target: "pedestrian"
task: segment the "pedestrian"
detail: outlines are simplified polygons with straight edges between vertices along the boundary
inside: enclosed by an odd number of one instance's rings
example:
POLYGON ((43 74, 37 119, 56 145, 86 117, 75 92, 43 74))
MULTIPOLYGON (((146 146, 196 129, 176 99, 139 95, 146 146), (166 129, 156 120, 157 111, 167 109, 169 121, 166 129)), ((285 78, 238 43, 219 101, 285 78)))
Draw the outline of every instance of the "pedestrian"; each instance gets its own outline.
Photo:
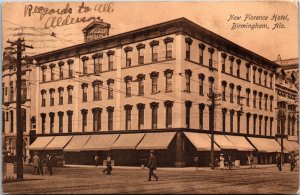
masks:
POLYGON ((289 156, 289 160, 290 166, 291 166, 290 171, 293 171, 295 167, 295 162, 296 164, 295 160, 295 156, 293 151, 289 156))
POLYGON ((97 167, 99 163, 99 156, 97 155, 96 154, 94 160, 95 158, 95 166, 97 167))
POLYGON ((232 160, 230 154, 228 157, 228 166, 229 170, 232 170, 232 160))
POLYGON ((35 175, 39 175, 39 171, 40 159, 38 155, 36 154, 38 153, 35 153, 32 159, 34 171, 33 174, 35 175))
POLYGON ((151 180, 152 175, 155 179, 156 177, 156 181, 158 181, 158 178, 154 172, 155 169, 156 171, 157 166, 157 162, 156 158, 154 154, 154 150, 151 150, 150 152, 150 156, 148 161, 149 175, 148 181, 152 181, 151 180))
POLYGON ((54 165, 55 161, 54 163, 54 156, 50 155, 47 155, 47 159, 46 163, 47 165, 47 169, 50 175, 53 175, 53 170, 52 169, 54 165))
POLYGON ((110 175, 112 171, 112 161, 110 156, 109 153, 106 159, 106 169, 103 170, 103 173, 105 173, 106 171, 107 175, 110 175))
POLYGON ((46 176, 47 172, 47 157, 42 159, 42 164, 43 172, 46 176))
POLYGON ((253 167, 254 161, 254 157, 252 153, 250 153, 249 158, 250 169, 254 168, 253 167))
POLYGON ((220 157, 220 168, 224 168, 225 166, 224 160, 225 160, 223 155, 221 152, 220 157))
POLYGON ((281 162, 281 156, 278 152, 276 155, 276 163, 279 170, 280 171, 282 171, 281 162))
POLYGON ((41 156, 39 163, 39 170, 41 175, 43 175, 43 162, 42 164, 43 159, 41 156))

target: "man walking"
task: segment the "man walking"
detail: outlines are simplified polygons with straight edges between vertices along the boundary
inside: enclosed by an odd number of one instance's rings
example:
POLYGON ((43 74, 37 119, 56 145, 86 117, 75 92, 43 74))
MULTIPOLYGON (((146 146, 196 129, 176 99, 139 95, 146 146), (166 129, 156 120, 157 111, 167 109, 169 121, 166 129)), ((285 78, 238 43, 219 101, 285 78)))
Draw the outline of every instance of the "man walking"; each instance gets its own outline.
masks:
POLYGON ((54 157, 50 155, 47 155, 47 161, 46 162, 48 171, 51 176, 53 173, 52 168, 54 165, 54 157))
POLYGON ((251 170, 253 168, 254 158, 254 157, 252 153, 250 153, 249 158, 249 162, 251 170))
POLYGON ((293 151, 289 156, 289 160, 290 166, 291 166, 290 171, 293 171, 295 167, 295 156, 293 151))
POLYGON ((279 170, 280 171, 282 171, 281 162, 281 156, 278 152, 276 155, 276 163, 279 170))
POLYGON ((106 161, 106 169, 103 170, 103 173, 107 172, 107 175, 110 175, 112 170, 112 163, 110 155, 108 154, 106 161))
POLYGON ((95 166, 97 167, 99 163, 99 156, 97 155, 95 155, 95 166))
POLYGON ((39 155, 38 157, 37 153, 35 153, 32 160, 33 164, 34 172, 33 174, 35 175, 39 175, 39 171, 40 161, 39 155))
POLYGON ((154 170, 156 170, 157 163, 156 158, 154 155, 154 150, 151 150, 150 152, 150 156, 148 161, 149 175, 148 181, 152 181, 151 180, 152 175, 155 179, 156 177, 156 181, 158 181, 158 178, 154 172, 154 170))

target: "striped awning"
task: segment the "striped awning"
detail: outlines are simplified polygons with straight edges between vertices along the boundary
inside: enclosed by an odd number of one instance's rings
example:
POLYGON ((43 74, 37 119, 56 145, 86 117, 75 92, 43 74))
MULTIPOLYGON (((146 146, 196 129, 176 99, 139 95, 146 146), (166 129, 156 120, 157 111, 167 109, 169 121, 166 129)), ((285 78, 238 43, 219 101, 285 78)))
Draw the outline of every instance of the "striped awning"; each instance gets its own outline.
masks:
POLYGON ((70 142, 66 145, 63 151, 66 152, 79 152, 81 151, 83 147, 89 139, 92 136, 88 135, 76 135, 75 137, 74 135, 70 142))
MULTIPOLYGON (((211 139, 207 134, 203 133, 188 132, 184 132, 185 135, 195 147, 196 147, 197 151, 211 151, 211 139)), ((214 142, 214 149, 215 151, 219 151, 221 150, 214 142)))
POLYGON ((54 136, 44 136, 40 137, 37 137, 35 141, 29 146, 28 147, 29 150, 45 150, 46 146, 54 139, 54 136))
POLYGON ((158 133, 146 133, 146 134, 142 140, 138 145, 136 148, 138 150, 149 150, 153 149, 154 150, 166 150, 175 136, 176 132, 160 132, 158 133))

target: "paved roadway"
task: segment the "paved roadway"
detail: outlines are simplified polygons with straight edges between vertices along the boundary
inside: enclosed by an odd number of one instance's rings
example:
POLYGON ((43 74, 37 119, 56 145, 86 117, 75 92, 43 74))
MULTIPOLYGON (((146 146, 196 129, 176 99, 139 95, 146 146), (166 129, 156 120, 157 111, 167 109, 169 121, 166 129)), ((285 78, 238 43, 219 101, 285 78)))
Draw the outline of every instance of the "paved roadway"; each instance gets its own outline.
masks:
POLYGON ((32 194, 45 193, 69 193, 73 194, 78 193, 84 194, 93 193, 126 193, 130 194, 159 193, 163 194, 168 193, 189 193, 193 194, 198 193, 204 194, 211 193, 225 193, 229 194, 246 193, 263 193, 276 194, 297 193, 299 184, 299 172, 289 172, 289 165, 285 165, 282 172, 279 172, 274 165, 273 167, 268 167, 252 169, 218 170, 202 169, 197 171, 194 169, 158 169, 157 174, 159 177, 159 181, 147 181, 148 171, 140 169, 119 169, 115 168, 112 175, 103 175, 102 168, 90 167, 72 167, 54 168, 54 176, 45 175, 41 176, 31 175, 32 167, 25 167, 24 181, 12 182, 7 182, 3 184, 3 192, 8 193, 28 193, 32 194))

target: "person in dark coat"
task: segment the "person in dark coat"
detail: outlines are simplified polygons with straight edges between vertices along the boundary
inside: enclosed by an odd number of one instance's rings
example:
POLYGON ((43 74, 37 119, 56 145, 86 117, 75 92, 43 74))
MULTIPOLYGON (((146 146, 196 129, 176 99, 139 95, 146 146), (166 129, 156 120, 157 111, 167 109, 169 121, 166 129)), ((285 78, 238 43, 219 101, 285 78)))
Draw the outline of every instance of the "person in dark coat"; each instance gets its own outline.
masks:
POLYGON ((106 161, 106 169, 103 170, 103 173, 105 173, 106 171, 107 175, 110 175, 112 171, 112 163, 110 155, 108 155, 106 161))
POLYGON ((281 162, 281 156, 278 152, 276 155, 276 163, 279 170, 280 171, 282 171, 281 162))
POLYGON ((43 171, 43 161, 42 163, 43 159, 42 156, 39 162, 39 170, 42 176, 44 174, 43 171))
POLYGON ((34 167, 34 173, 32 174, 36 175, 39 175, 39 171, 40 161, 39 155, 38 157, 37 153, 35 153, 32 159, 33 169, 34 167))
POLYGON ((230 171, 232 168, 232 159, 230 155, 228 157, 228 167, 230 171))
POLYGON ((289 159, 290 167, 291 165, 290 171, 293 171, 295 167, 295 163, 296 164, 294 152, 293 152, 289 155, 289 159))
POLYGON ((157 163, 156 158, 154 154, 154 150, 151 150, 150 152, 150 156, 148 161, 149 175, 148 181, 152 181, 151 180, 152 175, 155 179, 156 177, 156 181, 158 181, 158 178, 154 172, 154 169, 155 171, 157 167, 157 163))
POLYGON ((54 158, 55 157, 51 155, 47 155, 47 157, 46 162, 48 171, 51 176, 53 174, 52 167, 53 167, 55 163, 54 158))

